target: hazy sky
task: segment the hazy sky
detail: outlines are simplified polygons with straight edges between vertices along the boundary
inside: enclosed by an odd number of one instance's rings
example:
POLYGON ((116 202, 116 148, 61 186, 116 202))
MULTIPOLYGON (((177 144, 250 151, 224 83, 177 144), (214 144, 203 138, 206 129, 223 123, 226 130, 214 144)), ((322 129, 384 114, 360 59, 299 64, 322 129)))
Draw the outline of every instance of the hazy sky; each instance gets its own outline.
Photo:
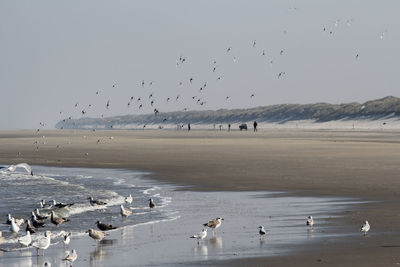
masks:
POLYGON ((127 1, 70 1, 26 1, 0 0, 0 129, 39 128, 39 121, 52 128, 59 119, 67 117, 79 118, 84 108, 88 117, 151 113, 149 95, 153 92, 156 107, 161 111, 204 109, 236 108, 285 103, 301 103, 322 102, 339 103, 356 101, 361 102, 390 95, 399 96, 400 69, 399 52, 400 1, 350 1, 326 0, 286 1, 282 0, 238 1, 224 0, 200 1, 127 1), (187 60, 177 67, 175 62, 181 56, 187 60), (137 97, 142 97, 143 108, 139 111, 137 97), (199 89, 206 81, 208 85, 201 93, 199 89), (206 103, 202 106, 196 104, 198 98, 206 103), (127 105, 131 96, 135 97, 131 106, 127 105), (146 83, 144 87, 140 86, 143 79, 146 83), (213 73, 214 59, 217 67, 213 73), (111 107, 106 109, 108 99, 111 107), (278 78, 280 72, 287 73, 278 78), (193 76, 193 84, 188 82, 193 76))

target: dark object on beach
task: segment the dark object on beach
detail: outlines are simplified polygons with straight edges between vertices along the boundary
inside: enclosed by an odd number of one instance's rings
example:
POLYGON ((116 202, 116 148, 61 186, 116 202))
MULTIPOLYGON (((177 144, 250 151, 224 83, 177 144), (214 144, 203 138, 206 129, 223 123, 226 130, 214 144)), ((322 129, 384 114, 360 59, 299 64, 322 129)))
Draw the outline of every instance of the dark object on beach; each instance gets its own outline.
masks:
POLYGON ((253 124, 254 130, 255 133, 257 130, 257 128, 258 124, 255 120, 253 124))
POLYGON ((89 199, 90 203, 92 206, 97 205, 105 205, 108 203, 98 200, 94 200, 92 196, 91 196, 87 199, 89 199))
POLYGON ((29 233, 31 234, 36 233, 36 230, 32 227, 31 222, 30 220, 27 220, 26 232, 27 231, 31 232, 29 233))
POLYGON ((228 131, 232 130, 231 129, 231 124, 228 124, 228 131))
POLYGON ((31 219, 32 225, 36 228, 43 227, 45 226, 45 222, 36 220, 33 215, 31 219))
POLYGON ((239 126, 240 131, 245 130, 247 131, 248 127, 247 129, 247 124, 244 123, 240 125, 239 126))
POLYGON ((69 219, 61 217, 57 217, 56 218, 55 213, 53 210, 51 213, 51 222, 57 226, 60 224, 62 224, 62 223, 70 221, 69 219))
POLYGON ((97 221, 96 223, 98 228, 103 231, 111 230, 113 229, 117 229, 117 227, 115 227, 109 224, 102 223, 101 221, 97 221))
POLYGON ((58 202, 58 203, 54 200, 52 200, 52 205, 55 207, 60 208, 69 207, 73 205, 75 204, 73 203, 68 204, 66 203, 58 202))
POLYGON ((188 131, 192 130, 191 129, 191 126, 189 122, 188 127, 188 131))
POLYGON ((155 208, 156 204, 155 206, 155 203, 153 199, 149 199, 149 207, 151 208, 155 208))

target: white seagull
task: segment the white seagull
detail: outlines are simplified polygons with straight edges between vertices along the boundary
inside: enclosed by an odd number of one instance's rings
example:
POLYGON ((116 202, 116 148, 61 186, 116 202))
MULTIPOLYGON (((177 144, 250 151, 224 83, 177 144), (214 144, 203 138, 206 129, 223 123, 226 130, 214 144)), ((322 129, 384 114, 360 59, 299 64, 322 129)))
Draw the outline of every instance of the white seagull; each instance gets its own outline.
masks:
POLYGON ((203 229, 202 231, 197 234, 191 236, 190 238, 196 238, 199 245, 199 241, 205 238, 206 238, 207 234, 207 229, 203 229))
POLYGON ((361 232, 365 232, 364 233, 365 236, 370 229, 370 225, 367 220, 366 222, 365 220, 365 222, 361 228, 361 232))
POLYGON ((29 231, 26 231, 26 235, 21 237, 18 239, 18 243, 22 245, 23 246, 28 247, 32 241, 31 236, 29 231))
POLYGON ((120 205, 121 211, 122 212, 120 212, 122 216, 126 217, 132 214, 132 211, 128 210, 125 209, 123 205, 120 205))
POLYGON ((38 239, 33 243, 32 244, 33 247, 37 249, 37 255, 39 255, 39 249, 42 249, 43 251, 43 256, 44 254, 44 250, 45 250, 50 246, 51 240, 51 233, 50 231, 46 231, 44 237, 42 237, 38 239))
POLYGON ((258 227, 259 231, 260 239, 265 235, 266 235, 266 229, 265 231, 264 226, 260 226, 258 227))
POLYGON ((133 200, 133 198, 130 193, 129 196, 125 198, 125 202, 128 204, 131 204, 133 200))
POLYGON ((68 246, 71 240, 71 236, 72 234, 71 232, 67 234, 64 234, 63 236, 63 240, 62 240, 64 244, 64 246, 68 246))
POLYGON ((15 223, 15 219, 13 217, 11 220, 11 226, 10 228, 13 233, 18 233, 20 229, 18 225, 15 223))
POLYGON ((313 226, 314 223, 313 218, 312 216, 308 216, 308 218, 306 220, 306 225, 309 226, 313 226))

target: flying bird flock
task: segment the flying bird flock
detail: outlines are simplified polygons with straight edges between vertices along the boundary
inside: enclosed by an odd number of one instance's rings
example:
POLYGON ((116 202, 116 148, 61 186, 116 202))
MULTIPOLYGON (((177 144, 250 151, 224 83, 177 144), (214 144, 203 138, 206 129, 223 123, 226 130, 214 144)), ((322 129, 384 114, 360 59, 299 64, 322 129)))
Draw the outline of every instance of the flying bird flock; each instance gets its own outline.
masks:
MULTIPOLYGON (((121 111, 122 106, 126 107, 125 114, 148 114, 153 113, 155 117, 152 123, 157 124, 170 123, 166 111, 184 111, 210 109, 209 103, 213 103, 213 107, 219 104, 221 108, 229 107, 234 99, 248 106, 254 106, 261 103, 262 98, 258 99, 258 95, 263 95, 267 89, 263 87, 258 89, 250 79, 241 90, 241 97, 227 89, 236 78, 235 66, 243 64, 244 70, 251 66, 263 66, 263 71, 260 75, 267 77, 264 84, 268 84, 275 80, 273 84, 285 83, 295 71, 291 66, 291 62, 298 52, 293 50, 290 45, 283 42, 280 48, 269 48, 267 42, 254 39, 250 39, 241 43, 229 44, 224 47, 215 48, 214 55, 209 57, 208 64, 200 67, 205 69, 200 73, 191 73, 198 62, 197 58, 182 54, 175 57, 175 62, 170 62, 171 68, 176 68, 176 80, 173 85, 163 83, 161 78, 153 77, 149 79, 132 79, 129 85, 118 81, 113 81, 101 88, 94 89, 92 94, 91 101, 77 98, 71 105, 58 112, 61 121, 60 128, 68 127, 73 128, 73 119, 88 117, 97 117, 106 118, 121 111), (125 99, 125 103, 121 104, 121 99, 125 99), (218 96, 212 93, 219 91, 218 96), (130 93, 126 96, 128 88, 130 93)), ((351 30, 357 22, 351 18, 333 20, 315 29, 315 36, 323 41, 332 40, 347 28, 351 30)), ((348 47, 348 64, 362 61, 364 51, 348 47)), ((389 31, 383 30, 376 33, 376 39, 383 42, 389 31)), ((105 129, 114 129, 115 125, 106 122, 105 129)), ((40 122, 38 131, 47 124, 44 122, 40 122)), ((281 35, 289 35, 290 31, 284 30, 281 35)), ((288 10, 298 12, 297 8, 292 7, 288 10)), ((254 77, 254 79, 260 79, 265 77, 254 77)), ((146 122, 142 128, 146 130, 146 122)))

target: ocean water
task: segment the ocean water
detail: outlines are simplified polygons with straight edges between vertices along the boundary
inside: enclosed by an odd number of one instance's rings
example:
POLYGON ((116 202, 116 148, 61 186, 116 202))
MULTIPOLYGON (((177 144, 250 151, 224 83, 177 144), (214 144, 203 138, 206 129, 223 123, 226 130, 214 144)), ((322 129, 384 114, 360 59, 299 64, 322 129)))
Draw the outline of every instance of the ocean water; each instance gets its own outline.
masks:
POLYGON ((3 236, 0 240, 0 266, 43 266, 44 262, 50 262, 54 266, 66 266, 62 260, 67 250, 74 248, 78 251, 78 258, 73 266, 172 266, 181 265, 186 266, 202 264, 204 261, 232 259, 242 257, 265 257, 295 252, 298 245, 309 243, 318 246, 320 242, 331 242, 346 235, 362 235, 359 231, 360 225, 340 225, 336 219, 342 211, 355 209, 357 205, 368 203, 356 199, 333 197, 297 197, 288 195, 282 192, 196 192, 177 186, 146 179, 147 173, 128 170, 77 168, 66 168, 33 166, 34 176, 23 173, 0 174, 0 218, 4 220, 0 225, 0 230, 3 236), (45 228, 38 229, 38 233, 33 235, 33 239, 40 237, 46 229, 52 232, 52 245, 43 256, 37 257, 35 249, 29 248, 20 249, 16 240, 25 233, 23 229, 17 234, 11 234, 9 225, 5 224, 8 213, 17 218, 30 218, 31 211, 38 206, 41 199, 75 204, 71 208, 55 209, 58 215, 68 217, 70 221, 57 227, 47 220, 45 228), (202 224, 215 217, 224 217, 223 225, 214 233, 209 229, 207 238, 198 244, 196 240, 189 237, 204 228, 202 224), (89 228, 97 229, 95 224, 97 220, 117 226, 117 230, 110 231, 104 241, 98 242, 91 239, 86 232, 89 228), (66 249, 62 244, 60 235, 64 232, 72 232, 71 244, 66 249), (87 199, 91 194, 94 198, 107 202, 107 206, 91 206, 87 199), (133 210, 133 215, 126 218, 120 217, 120 204, 133 210), (266 236, 260 241, 257 229, 262 224, 268 231, 266 236), (312 215, 316 221, 314 227, 306 227, 305 220, 308 215, 312 215), (133 202, 130 206, 124 203, 124 196, 133 195, 133 202), (148 198, 153 198, 158 206, 154 209, 149 209, 148 198))
MULTIPOLYGON (((30 219, 32 210, 40 207, 39 201, 44 200, 48 203, 53 200, 64 203, 75 203, 70 207, 52 209, 58 216, 67 217, 70 221, 58 226, 53 225, 48 218, 45 228, 38 228, 36 234, 32 236, 33 239, 48 230, 52 231, 52 238, 55 243, 61 240, 61 235, 65 232, 71 232, 75 237, 86 235, 86 231, 91 228, 98 229, 95 224, 98 220, 121 228, 129 226, 168 220, 173 220, 177 218, 172 211, 165 209, 171 201, 171 197, 163 196, 161 188, 139 179, 147 174, 146 173, 130 171, 107 169, 88 169, 33 166, 34 176, 22 172, 0 173, 0 217, 3 222, 0 227, 3 237, 0 243, 0 249, 4 251, 11 251, 19 248, 17 241, 19 235, 25 235, 26 223, 22 227, 18 235, 10 233, 10 226, 5 223, 9 214, 16 218, 30 219), (120 211, 121 204, 135 214, 135 220, 131 217, 121 218, 120 211), (90 195, 108 204, 91 206, 88 198, 90 195), (149 209, 149 198, 153 198, 158 209, 149 209), (124 198, 130 194, 134 197, 132 204, 126 204, 124 198)), ((41 214, 49 214, 50 209, 42 209, 41 214)))

